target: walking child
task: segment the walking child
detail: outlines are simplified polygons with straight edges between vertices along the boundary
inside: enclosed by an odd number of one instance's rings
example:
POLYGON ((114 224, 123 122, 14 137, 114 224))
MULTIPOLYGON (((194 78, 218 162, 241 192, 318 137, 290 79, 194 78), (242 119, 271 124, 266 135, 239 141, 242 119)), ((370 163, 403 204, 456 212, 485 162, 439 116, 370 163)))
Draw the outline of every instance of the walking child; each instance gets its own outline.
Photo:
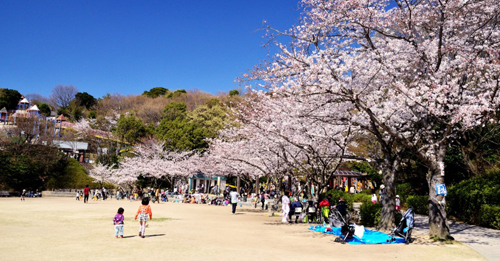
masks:
POLYGON ((124 214, 124 209, 120 207, 118 210, 116 215, 114 216, 113 223, 115 227, 115 238, 119 238, 117 237, 123 238, 124 230, 123 231, 124 221, 124 217, 123 212, 124 214))
POLYGON ((149 219, 152 219, 152 213, 151 208, 149 205, 149 199, 146 197, 142 199, 142 204, 139 208, 134 219, 135 219, 136 221, 139 216, 139 221, 140 227, 139 236, 143 238, 145 237, 145 229, 147 225, 148 216, 149 214, 149 219))

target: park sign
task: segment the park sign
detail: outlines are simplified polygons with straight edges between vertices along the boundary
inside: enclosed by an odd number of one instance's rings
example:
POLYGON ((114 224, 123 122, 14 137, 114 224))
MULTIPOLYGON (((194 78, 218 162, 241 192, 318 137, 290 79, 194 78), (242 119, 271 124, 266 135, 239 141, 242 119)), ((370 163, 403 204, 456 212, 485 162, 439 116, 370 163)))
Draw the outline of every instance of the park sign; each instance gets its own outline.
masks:
POLYGON ((442 195, 446 196, 447 194, 447 192, 445 184, 436 184, 436 195, 442 195))

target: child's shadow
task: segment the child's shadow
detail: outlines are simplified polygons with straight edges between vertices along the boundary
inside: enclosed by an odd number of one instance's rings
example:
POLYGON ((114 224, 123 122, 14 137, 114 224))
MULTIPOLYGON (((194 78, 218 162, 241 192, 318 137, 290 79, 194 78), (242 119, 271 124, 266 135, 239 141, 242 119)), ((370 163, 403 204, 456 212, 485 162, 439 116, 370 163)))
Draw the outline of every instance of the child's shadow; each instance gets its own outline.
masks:
POLYGON ((148 237, 152 237, 163 236, 166 234, 154 234, 150 235, 146 235, 145 237, 147 238, 148 237))
MULTIPOLYGON (((165 234, 153 234, 152 235, 148 235, 144 236, 147 237, 145 238, 150 237, 165 236, 165 234)), ((136 235, 132 235, 128 236, 124 236, 123 238, 125 239, 126 238, 130 238, 139 237, 136 235)))

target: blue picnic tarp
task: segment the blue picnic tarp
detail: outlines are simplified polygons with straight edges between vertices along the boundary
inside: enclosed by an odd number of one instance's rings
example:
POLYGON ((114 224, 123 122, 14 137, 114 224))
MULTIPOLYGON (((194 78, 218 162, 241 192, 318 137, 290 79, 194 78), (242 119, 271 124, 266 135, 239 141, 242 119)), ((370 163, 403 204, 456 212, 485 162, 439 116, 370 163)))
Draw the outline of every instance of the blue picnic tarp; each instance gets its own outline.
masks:
MULTIPOLYGON (((403 238, 395 237, 395 240, 391 240, 391 236, 387 234, 377 231, 375 231, 364 228, 364 233, 361 239, 354 235, 352 239, 347 239, 346 242, 350 244, 393 244, 404 243, 405 241, 403 238)), ((310 226, 309 230, 322 233, 331 234, 344 238, 341 232, 341 227, 334 227, 330 228, 325 226, 319 225, 315 226, 310 226)))

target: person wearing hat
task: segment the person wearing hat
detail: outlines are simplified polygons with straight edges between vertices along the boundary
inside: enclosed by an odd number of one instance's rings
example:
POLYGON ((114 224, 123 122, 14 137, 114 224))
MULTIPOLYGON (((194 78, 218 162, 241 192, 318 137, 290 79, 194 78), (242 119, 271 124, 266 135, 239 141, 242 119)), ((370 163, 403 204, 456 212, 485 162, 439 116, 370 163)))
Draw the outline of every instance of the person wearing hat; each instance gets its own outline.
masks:
POLYGON ((382 204, 382 202, 384 191, 385 185, 382 184, 380 187, 379 194, 379 200, 382 204))
POLYGON ((396 205, 396 210, 399 211, 400 211, 400 199, 399 195, 396 195, 396 201, 395 199, 396 205))
POLYGON ((25 201, 26 190, 24 188, 21 194, 21 199, 20 197, 21 201, 25 201))

